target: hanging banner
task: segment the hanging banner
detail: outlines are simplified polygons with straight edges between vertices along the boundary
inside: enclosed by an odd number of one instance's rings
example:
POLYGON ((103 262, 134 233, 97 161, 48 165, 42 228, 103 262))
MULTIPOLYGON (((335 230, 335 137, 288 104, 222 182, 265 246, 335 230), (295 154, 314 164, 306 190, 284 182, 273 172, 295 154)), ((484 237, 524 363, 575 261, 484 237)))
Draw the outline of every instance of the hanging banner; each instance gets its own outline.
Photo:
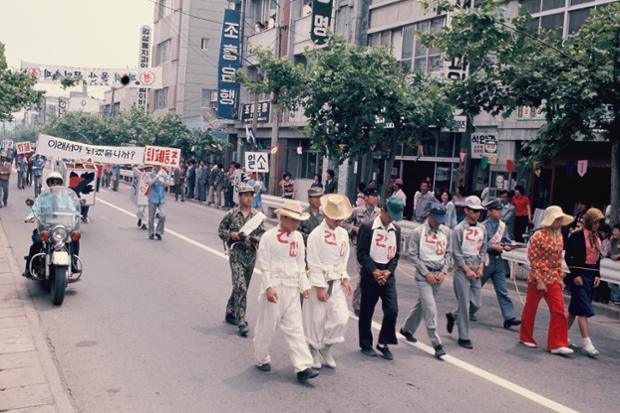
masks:
POLYGON ((467 152, 460 152, 460 161, 461 163, 464 162, 467 156, 467 152))
POLYGON ((507 160, 507 165, 506 165, 508 174, 509 173, 512 174, 514 169, 514 161, 512 160, 507 160))
POLYGON ((588 160, 579 160, 577 163, 577 171, 580 177, 584 177, 587 172, 588 166, 588 160))
MULTIPOLYGON (((271 103, 268 101, 261 101, 256 105, 257 119, 258 122, 269 122, 270 108, 271 103)), ((241 122, 252 122, 255 109, 255 103, 242 104, 241 122)))
POLYGON ((36 153, 48 157, 52 157, 64 159, 78 159, 85 160, 89 159, 93 162, 97 162, 113 164, 139 164, 143 163, 145 148, 141 147, 120 147, 91 145, 72 141, 43 134, 39 134, 37 144, 36 153))
POLYGON ((333 0, 313 0, 312 5, 312 10, 311 31, 310 36, 313 43, 317 45, 324 45, 327 41, 328 31, 331 27, 332 15, 333 0))
POLYGON ((485 156, 481 159, 481 165, 482 169, 486 169, 488 167, 489 163, 489 158, 485 156))
POLYGON ((25 154, 33 152, 32 146, 32 142, 19 142, 15 144, 16 150, 17 155, 25 154))
POLYGON ((169 167, 178 167, 181 157, 181 150, 177 148, 150 146, 146 145, 145 151, 144 164, 153 165, 159 165, 169 167))
POLYGON ((81 79, 87 84, 91 86, 110 86, 119 87, 123 86, 149 88, 162 88, 162 67, 154 67, 135 69, 116 69, 57 66, 36 63, 22 62, 21 69, 29 73, 36 78, 39 83, 51 83, 60 84, 61 78, 70 78, 81 79), (121 78, 125 75, 129 77, 130 82, 127 86, 121 83, 121 78))
POLYGON ((240 66, 241 58, 240 35, 240 11, 226 8, 222 29, 219 60, 218 67, 218 92, 217 113, 219 118, 234 119, 237 106, 238 96, 238 82, 236 79, 236 72, 240 66))
POLYGON ((573 160, 568 160, 565 166, 566 174, 568 177, 572 177, 574 173, 574 169, 575 165, 573 160))
MULTIPOLYGON (((139 48, 139 53, 138 68, 148 68, 149 66, 150 53, 151 43, 151 28, 145 25, 141 27, 140 31, 139 48)), ((137 91, 137 106, 143 109, 145 109, 147 105, 147 88, 138 88, 137 91)))
POLYGON ((471 159, 483 159, 484 157, 488 158, 488 164, 497 164, 498 142, 497 134, 493 133, 473 133, 471 136, 471 159))

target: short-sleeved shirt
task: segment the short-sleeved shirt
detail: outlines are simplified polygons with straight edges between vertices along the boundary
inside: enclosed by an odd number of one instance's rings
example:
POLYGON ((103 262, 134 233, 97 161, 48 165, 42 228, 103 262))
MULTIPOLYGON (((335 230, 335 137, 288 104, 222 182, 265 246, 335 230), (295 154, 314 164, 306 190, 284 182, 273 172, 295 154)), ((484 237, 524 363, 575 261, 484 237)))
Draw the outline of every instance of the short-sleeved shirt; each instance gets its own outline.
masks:
POLYGON ((528 216, 528 207, 530 204, 529 198, 527 196, 521 195, 515 195, 512 200, 512 204, 514 205, 515 209, 515 216, 528 216))

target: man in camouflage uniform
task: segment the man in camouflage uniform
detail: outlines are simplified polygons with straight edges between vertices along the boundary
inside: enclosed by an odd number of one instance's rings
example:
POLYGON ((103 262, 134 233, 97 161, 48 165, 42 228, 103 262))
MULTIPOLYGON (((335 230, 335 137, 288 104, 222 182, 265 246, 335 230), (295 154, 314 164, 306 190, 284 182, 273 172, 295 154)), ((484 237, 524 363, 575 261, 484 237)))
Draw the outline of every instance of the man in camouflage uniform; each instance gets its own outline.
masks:
POLYGON ((302 221, 299 227, 299 231, 302 235, 305 243, 307 243, 307 240, 310 233, 323 222, 324 217, 320 209, 320 200, 323 193, 322 188, 315 187, 308 190, 308 198, 309 206, 303 211, 310 214, 310 218, 306 221, 302 221))
MULTIPOLYGON (((379 198, 375 188, 367 188, 364 192, 365 205, 356 207, 354 208, 351 216, 342 226, 349 231, 349 235, 355 245, 360 227, 365 224, 371 223, 380 215, 380 208, 377 207, 379 198)), ((362 279, 358 277, 353 295, 352 306, 355 314, 359 315, 361 300, 361 293, 360 280, 362 279)), ((355 273, 360 274, 360 269, 358 261, 354 260, 354 265, 356 269, 355 273)), ((351 255, 355 256, 355 250, 353 250, 351 255)))
POLYGON ((229 250, 229 259, 232 275, 232 292, 227 304, 225 321, 230 324, 238 326, 239 334, 243 337, 247 337, 249 330, 245 316, 247 292, 255 264, 257 248, 261 237, 265 231, 264 221, 249 233, 240 232, 244 225, 258 214, 263 214, 251 207, 255 188, 242 183, 239 187, 239 207, 234 208, 226 214, 219 226, 219 236, 226 244, 229 250))

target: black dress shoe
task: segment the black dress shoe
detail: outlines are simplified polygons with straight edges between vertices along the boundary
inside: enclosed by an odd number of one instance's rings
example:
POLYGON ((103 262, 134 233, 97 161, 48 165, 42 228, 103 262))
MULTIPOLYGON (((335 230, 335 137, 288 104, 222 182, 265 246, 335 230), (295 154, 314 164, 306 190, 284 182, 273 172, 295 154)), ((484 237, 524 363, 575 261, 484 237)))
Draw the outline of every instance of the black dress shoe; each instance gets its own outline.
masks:
POLYGON ((410 331, 406 330, 405 331, 402 327, 400 330, 400 334, 404 336, 408 342, 416 343, 417 341, 417 340, 410 331))
POLYGON ((298 381, 303 382, 307 380, 312 379, 318 376, 319 375, 319 371, 312 368, 308 368, 304 370, 297 373, 297 377, 298 381))
POLYGON ((384 359, 389 360, 393 360, 393 355, 388 346, 389 345, 382 345, 384 346, 378 345, 376 347, 382 354, 384 359))
POLYGON ((142 224, 140 228, 143 230, 147 230, 147 226, 146 224, 142 224))
POLYGON ((362 348, 361 350, 362 354, 363 354, 370 357, 376 357, 377 355, 377 353, 373 350, 375 349, 369 348, 362 348))
POLYGON ((510 329, 510 327, 515 326, 517 326, 521 324, 521 320, 514 318, 513 319, 507 320, 505 320, 503 325, 505 329, 510 329))
POLYGON ((437 359, 441 359, 442 357, 446 355, 446 353, 442 345, 440 344, 435 347, 435 356, 437 359))
POLYGON ((471 341, 472 340, 468 340, 458 339, 458 345, 464 348, 469 349, 473 349, 473 345, 471 341))
POLYGON ((257 368, 258 369, 263 372, 269 372, 271 371, 271 367, 269 363, 264 363, 266 364, 260 364, 256 366, 257 368))
POLYGON ((241 324, 243 325, 239 325, 238 331, 239 329, 239 335, 242 337, 247 337, 249 333, 249 327, 245 324, 241 324))
POLYGON ((149 239, 152 240, 154 240, 154 236, 152 233, 150 236, 149 234, 149 239))
POLYGON ((446 328, 448 333, 451 334, 453 331, 455 320, 454 315, 451 313, 446 313, 447 323, 447 324, 446 328))
POLYGON ((162 240, 162 236, 159 234, 155 234, 155 235, 157 239, 157 240, 161 241, 162 240))
POLYGON ((225 317, 225 322, 229 324, 237 326, 239 323, 239 321, 233 316, 229 314, 228 313, 225 317))
POLYGON ((469 316, 469 320, 473 322, 474 322, 478 321, 476 316, 474 314, 470 314, 469 316))
POLYGON ((137 226, 140 227, 142 226, 142 219, 138 219, 137 226))

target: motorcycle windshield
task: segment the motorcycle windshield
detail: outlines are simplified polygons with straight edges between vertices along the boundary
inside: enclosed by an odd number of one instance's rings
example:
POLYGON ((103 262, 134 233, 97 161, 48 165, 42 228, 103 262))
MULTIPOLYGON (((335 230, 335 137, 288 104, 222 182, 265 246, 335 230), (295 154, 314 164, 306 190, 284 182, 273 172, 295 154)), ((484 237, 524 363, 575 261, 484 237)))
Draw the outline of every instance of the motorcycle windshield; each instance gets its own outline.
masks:
POLYGON ((36 212, 39 222, 40 227, 48 228, 53 226, 62 225, 66 227, 70 230, 76 227, 79 217, 79 211, 74 198, 70 192, 66 191, 48 191, 40 195, 37 199, 33 208, 36 212))

